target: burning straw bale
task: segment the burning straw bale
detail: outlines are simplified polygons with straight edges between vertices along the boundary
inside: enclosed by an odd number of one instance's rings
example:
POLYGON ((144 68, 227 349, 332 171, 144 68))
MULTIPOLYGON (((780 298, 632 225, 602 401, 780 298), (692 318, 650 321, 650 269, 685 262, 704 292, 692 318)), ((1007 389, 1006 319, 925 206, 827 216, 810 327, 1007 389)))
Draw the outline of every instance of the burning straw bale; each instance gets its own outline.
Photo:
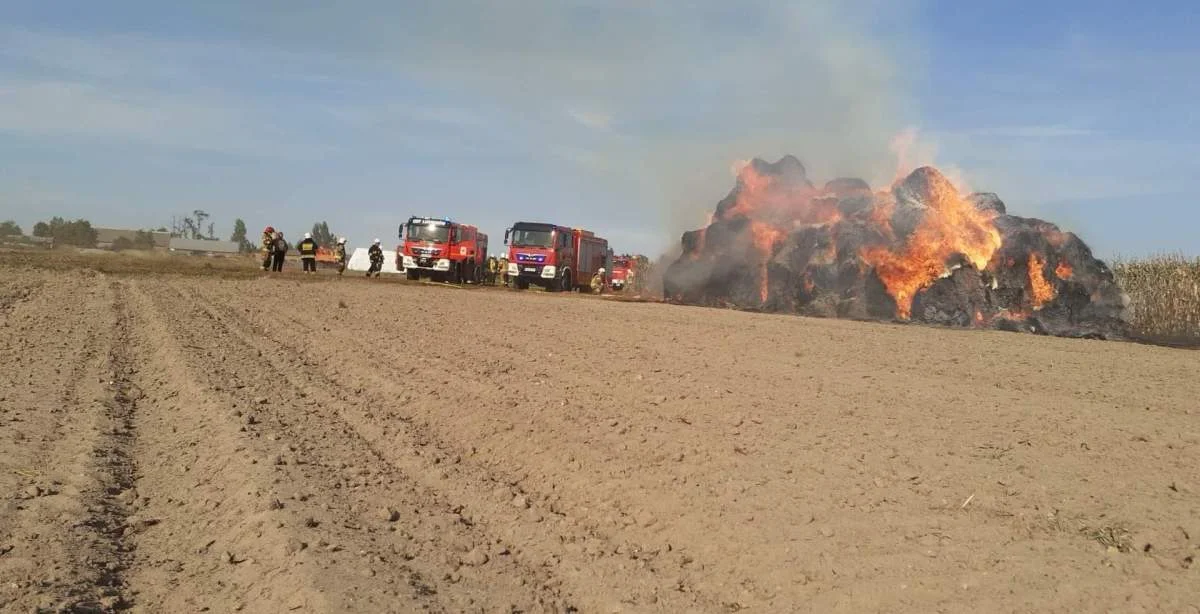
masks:
POLYGON ((734 189, 718 203, 710 225, 682 235, 682 254, 664 273, 664 292, 668 299, 695 304, 724 305, 834 317, 890 319, 956 326, 1023 330, 1068 336, 1121 337, 1126 334, 1126 301, 1111 272, 1078 237, 1042 220, 1008 215, 1004 202, 993 193, 962 194, 935 167, 921 167, 887 189, 874 190, 860 178, 838 178, 816 187, 797 158, 786 156, 774 164, 755 159, 740 171, 734 189))

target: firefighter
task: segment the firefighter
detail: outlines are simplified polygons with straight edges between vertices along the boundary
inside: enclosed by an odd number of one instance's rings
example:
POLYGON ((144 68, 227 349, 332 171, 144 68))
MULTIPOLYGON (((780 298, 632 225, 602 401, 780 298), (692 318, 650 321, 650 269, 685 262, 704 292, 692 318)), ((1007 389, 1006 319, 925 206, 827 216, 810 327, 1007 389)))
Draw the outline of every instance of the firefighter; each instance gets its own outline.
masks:
POLYGON ((270 271, 272 267, 273 257, 273 248, 275 229, 271 226, 266 226, 264 230, 260 241, 262 256, 262 267, 264 271, 270 271))
POLYGON ((605 268, 600 268, 591 280, 590 285, 593 293, 602 293, 606 285, 605 280, 605 275, 606 271, 605 268))
POLYGON ((375 276, 373 277, 379 277, 384 259, 384 255, 381 246, 381 240, 376 238, 371 246, 368 250, 368 254, 370 262, 370 266, 367 272, 367 277, 375 276))
POLYGON ((337 241, 335 249, 335 255, 338 271, 338 275, 341 276, 345 271, 347 262, 346 247, 346 237, 340 237, 337 241))
POLYGON ((289 246, 282 232, 277 231, 274 235, 272 246, 272 263, 271 270, 274 272, 282 272, 285 258, 289 246))
POLYGON ((306 273, 316 273, 316 255, 318 247, 317 243, 312 237, 311 233, 304 233, 304 239, 299 242, 297 246, 302 261, 303 271, 306 273))
POLYGON ((498 262, 498 269, 502 284, 503 285, 508 285, 509 281, 508 270, 508 262, 507 255, 502 253, 498 262))
POLYGON ((494 254, 488 256, 487 262, 488 284, 491 285, 495 285, 498 265, 498 260, 494 254))

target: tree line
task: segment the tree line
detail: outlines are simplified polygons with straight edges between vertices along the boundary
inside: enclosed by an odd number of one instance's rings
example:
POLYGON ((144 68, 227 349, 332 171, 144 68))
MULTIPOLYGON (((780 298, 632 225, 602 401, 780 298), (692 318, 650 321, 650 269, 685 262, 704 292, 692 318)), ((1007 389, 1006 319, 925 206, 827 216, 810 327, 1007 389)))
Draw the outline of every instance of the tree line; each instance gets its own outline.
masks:
MULTIPOLYGON (((172 222, 172 230, 160 226, 153 230, 137 230, 132 237, 122 236, 113 241, 112 249, 116 251, 129 250, 149 250, 155 247, 153 232, 168 232, 174 237, 202 240, 216 240, 214 222, 205 223, 212 216, 201 210, 196 210, 191 215, 172 222)), ((32 230, 32 236, 53 239, 54 244, 83 248, 96 248, 98 233, 89 220, 83 219, 69 220, 56 216, 49 220, 36 222, 32 230)), ((234 220, 233 229, 229 240, 239 246, 240 251, 247 253, 257 250, 259 245, 249 240, 246 223, 240 217, 234 220)), ((327 222, 323 221, 313 224, 311 232, 315 240, 322 246, 331 246, 337 238, 331 231, 327 222)), ((14 220, 0 221, 0 238, 24 236, 22 229, 14 220)))

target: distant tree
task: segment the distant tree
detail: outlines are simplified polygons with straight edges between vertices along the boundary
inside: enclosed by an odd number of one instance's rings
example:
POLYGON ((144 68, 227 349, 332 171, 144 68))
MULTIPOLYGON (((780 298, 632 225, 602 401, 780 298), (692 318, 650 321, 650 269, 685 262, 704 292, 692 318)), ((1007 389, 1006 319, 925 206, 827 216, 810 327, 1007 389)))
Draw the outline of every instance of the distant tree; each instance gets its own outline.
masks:
POLYGON ((255 246, 247 240, 247 229, 244 220, 239 218, 235 219, 233 232, 229 241, 239 244, 239 251, 246 253, 255 251, 255 246))
POLYGON ((163 233, 170 232, 165 226, 161 226, 153 230, 156 232, 163 233))
POLYGON ((7 236, 18 236, 23 235, 22 229, 13 220, 7 220, 9 221, 0 222, 0 237, 7 236))
POLYGON ((153 235, 151 232, 143 230, 138 230, 135 234, 132 244, 132 249, 151 250, 155 247, 155 243, 153 235))
POLYGON ((327 222, 323 221, 313 225, 311 232, 314 240, 321 246, 331 246, 336 242, 336 238, 330 230, 327 222))
POLYGON ((134 249, 134 242, 127 237, 123 236, 119 236, 112 242, 111 249, 114 251, 122 251, 134 249))
POLYGON ((90 248, 95 247, 97 238, 97 232, 87 220, 79 219, 71 221, 67 221, 63 218, 55 216, 48 222, 38 222, 34 228, 35 236, 46 237, 52 237, 56 244, 62 244, 90 248))
POLYGON ((195 210, 193 213, 193 217, 194 221, 192 225, 192 239, 200 239, 204 238, 202 230, 205 222, 210 216, 208 213, 202 210, 195 210))

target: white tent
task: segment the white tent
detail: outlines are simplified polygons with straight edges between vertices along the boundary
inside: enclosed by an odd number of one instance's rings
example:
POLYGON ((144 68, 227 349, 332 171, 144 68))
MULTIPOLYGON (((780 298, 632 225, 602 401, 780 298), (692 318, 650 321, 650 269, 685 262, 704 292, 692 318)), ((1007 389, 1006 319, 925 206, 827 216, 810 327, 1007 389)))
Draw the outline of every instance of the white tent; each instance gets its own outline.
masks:
MULTIPOLYGON (((370 260, 368 254, 368 247, 355 248, 346 265, 348 270, 365 272, 370 268, 370 260)), ((381 270, 382 273, 399 273, 403 271, 396 269, 395 256, 395 251, 384 250, 384 259, 381 270)))

